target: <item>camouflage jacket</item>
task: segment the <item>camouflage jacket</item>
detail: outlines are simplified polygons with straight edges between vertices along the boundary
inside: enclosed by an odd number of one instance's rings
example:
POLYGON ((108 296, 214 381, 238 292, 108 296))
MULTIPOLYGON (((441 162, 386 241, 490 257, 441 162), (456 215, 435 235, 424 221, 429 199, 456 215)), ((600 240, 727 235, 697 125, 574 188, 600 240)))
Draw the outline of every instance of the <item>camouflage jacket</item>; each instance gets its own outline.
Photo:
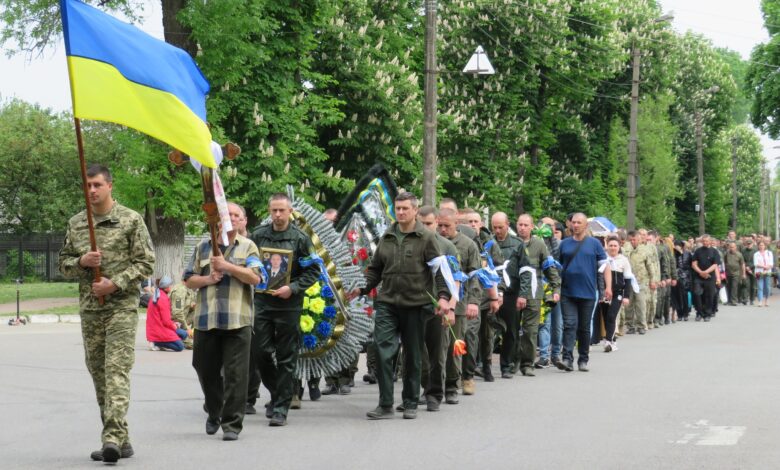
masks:
POLYGON ((155 257, 152 241, 142 218, 138 213, 115 202, 109 214, 93 216, 97 249, 102 253, 101 274, 112 281, 117 287, 117 291, 105 297, 105 304, 101 306, 97 298, 91 294, 91 285, 94 279, 94 270, 80 267, 79 259, 90 250, 89 234, 86 211, 81 212, 70 219, 64 244, 59 255, 59 269, 65 278, 79 280, 80 311, 99 311, 121 309, 136 309, 139 304, 139 287, 141 280, 153 274, 155 257))

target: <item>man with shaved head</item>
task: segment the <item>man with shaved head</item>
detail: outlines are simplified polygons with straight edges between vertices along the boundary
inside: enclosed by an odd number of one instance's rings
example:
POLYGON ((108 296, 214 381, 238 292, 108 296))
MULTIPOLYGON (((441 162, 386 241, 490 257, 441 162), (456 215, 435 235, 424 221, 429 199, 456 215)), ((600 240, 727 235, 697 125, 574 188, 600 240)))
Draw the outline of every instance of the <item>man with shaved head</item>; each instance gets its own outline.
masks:
MULTIPOLYGON (((604 249, 599 241, 587 235, 587 217, 582 213, 574 213, 570 222, 572 236, 562 241, 560 246, 562 290, 561 301, 564 327, 563 336, 563 360, 557 364, 558 368, 568 372, 573 370, 573 350, 576 342, 578 346, 578 369, 583 372, 588 372, 588 366, 592 319, 598 300, 597 273, 601 264, 606 263, 607 259, 604 249)), ((610 301, 612 296, 611 285, 611 271, 607 263, 604 269, 605 290, 603 300, 610 301)))
MULTIPOLYGON (((458 251, 461 263, 461 268, 464 273, 470 273, 480 268, 479 250, 475 242, 458 231, 457 226, 457 213, 450 208, 441 208, 437 220, 439 234, 454 244, 458 251)), ((457 339, 464 339, 466 335, 466 328, 468 319, 479 319, 479 306, 482 290, 477 279, 473 278, 467 281, 462 297, 455 307, 455 322, 452 328, 457 339)), ((465 394, 469 395, 474 393, 474 381, 472 376, 464 376, 463 371, 463 359, 459 357, 454 357, 452 353, 454 338, 450 337, 448 353, 446 363, 445 400, 447 404, 458 404, 458 390, 462 384, 465 394)))

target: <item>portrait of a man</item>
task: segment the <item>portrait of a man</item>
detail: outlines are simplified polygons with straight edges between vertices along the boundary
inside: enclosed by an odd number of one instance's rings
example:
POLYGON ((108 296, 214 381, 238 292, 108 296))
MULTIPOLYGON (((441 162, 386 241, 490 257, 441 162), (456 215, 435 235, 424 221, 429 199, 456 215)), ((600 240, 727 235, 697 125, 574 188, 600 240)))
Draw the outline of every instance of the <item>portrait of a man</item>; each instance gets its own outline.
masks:
POLYGON ((264 268, 268 276, 266 287, 266 291, 273 291, 282 287, 290 284, 290 269, 291 253, 287 250, 283 250, 265 248, 261 249, 264 268))

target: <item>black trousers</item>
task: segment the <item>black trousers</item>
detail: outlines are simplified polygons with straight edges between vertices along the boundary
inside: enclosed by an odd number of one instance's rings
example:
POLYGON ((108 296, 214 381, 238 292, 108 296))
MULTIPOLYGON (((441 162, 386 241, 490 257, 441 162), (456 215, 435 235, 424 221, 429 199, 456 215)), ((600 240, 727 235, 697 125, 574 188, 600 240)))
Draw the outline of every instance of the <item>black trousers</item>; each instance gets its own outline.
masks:
MULTIPOLYGON (((596 317, 601 318, 604 324, 605 331, 605 335, 604 339, 611 342, 615 341, 616 320, 622 304, 622 298, 618 298, 618 296, 613 296, 612 300, 608 303, 600 302, 598 304, 596 317)), ((601 325, 598 323, 594 322, 594 329, 596 325, 601 325)))
POLYGON ((497 313, 506 324, 506 328, 503 334, 500 355, 500 366, 502 373, 512 371, 514 367, 519 366, 516 362, 519 358, 517 351, 519 348, 519 334, 521 313, 516 308, 516 297, 506 296, 504 302, 497 313))
POLYGON ((690 307, 688 301, 688 292, 683 284, 679 280, 677 285, 672 287, 672 307, 677 313, 679 319, 687 318, 690 312, 690 307))
POLYGON ((293 376, 297 361, 300 338, 299 333, 300 311, 265 310, 255 302, 256 317, 255 326, 258 348, 255 352, 263 383, 270 392, 274 412, 287 416, 293 395, 297 390, 300 382, 293 376))
POLYGON ((431 315, 424 321, 424 332, 423 343, 421 346, 422 362, 421 379, 421 384, 427 399, 433 399, 441 402, 444 397, 444 383, 446 372, 445 368, 449 342, 448 340, 449 332, 449 328, 442 325, 442 320, 441 316, 431 315))
POLYGON ((206 408, 210 419, 215 420, 221 419, 223 432, 232 431, 237 433, 241 432, 247 396, 249 361, 252 328, 248 326, 232 330, 195 330, 193 356, 192 364, 197 373, 205 398, 206 408))
POLYGON ((377 376, 380 394, 379 399, 379 405, 385 407, 393 406, 393 382, 394 362, 399 346, 397 339, 400 333, 404 354, 403 381, 402 399, 403 405, 408 409, 416 409, 419 402, 421 373, 421 362, 420 347, 423 342, 424 322, 433 314, 431 305, 405 308, 382 302, 375 302, 375 327, 374 336, 377 354, 377 376))
POLYGON ((712 277, 709 279, 696 279, 693 283, 693 292, 694 302, 698 315, 704 318, 711 317, 715 311, 715 307, 717 300, 718 293, 714 279, 712 277))

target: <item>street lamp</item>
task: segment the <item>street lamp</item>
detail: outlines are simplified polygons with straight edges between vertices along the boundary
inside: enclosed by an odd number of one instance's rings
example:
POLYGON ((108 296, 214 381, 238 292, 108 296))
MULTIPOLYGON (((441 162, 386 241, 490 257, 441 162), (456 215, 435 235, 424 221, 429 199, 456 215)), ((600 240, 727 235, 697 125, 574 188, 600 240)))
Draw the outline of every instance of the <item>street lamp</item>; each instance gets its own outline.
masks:
MULTIPOLYGON (((629 230, 635 229, 638 168, 637 158, 638 140, 638 111, 640 68, 640 50, 635 44, 632 50, 632 82, 630 116, 630 128, 628 164, 627 191, 627 216, 626 225, 629 230)), ((654 20, 654 24, 673 21, 674 17, 673 12, 669 12, 654 20)))
MULTIPOLYGON (((424 104, 423 164, 423 183, 422 187, 423 205, 435 205, 437 180, 437 103, 438 99, 437 82, 436 36, 437 32, 437 0, 425 0, 424 4, 425 16, 425 39, 424 104)), ((478 75, 489 75, 495 73, 484 51, 480 45, 464 69, 464 73, 474 73, 478 75)))
MULTIPOLYGON (((695 129, 697 152, 697 179, 699 207, 699 236, 705 234, 705 225, 704 188, 702 144, 702 123, 701 114, 698 109, 698 106, 694 98, 694 113, 695 129)), ((715 85, 701 92, 705 95, 716 93, 720 90, 719 86, 715 85)))

